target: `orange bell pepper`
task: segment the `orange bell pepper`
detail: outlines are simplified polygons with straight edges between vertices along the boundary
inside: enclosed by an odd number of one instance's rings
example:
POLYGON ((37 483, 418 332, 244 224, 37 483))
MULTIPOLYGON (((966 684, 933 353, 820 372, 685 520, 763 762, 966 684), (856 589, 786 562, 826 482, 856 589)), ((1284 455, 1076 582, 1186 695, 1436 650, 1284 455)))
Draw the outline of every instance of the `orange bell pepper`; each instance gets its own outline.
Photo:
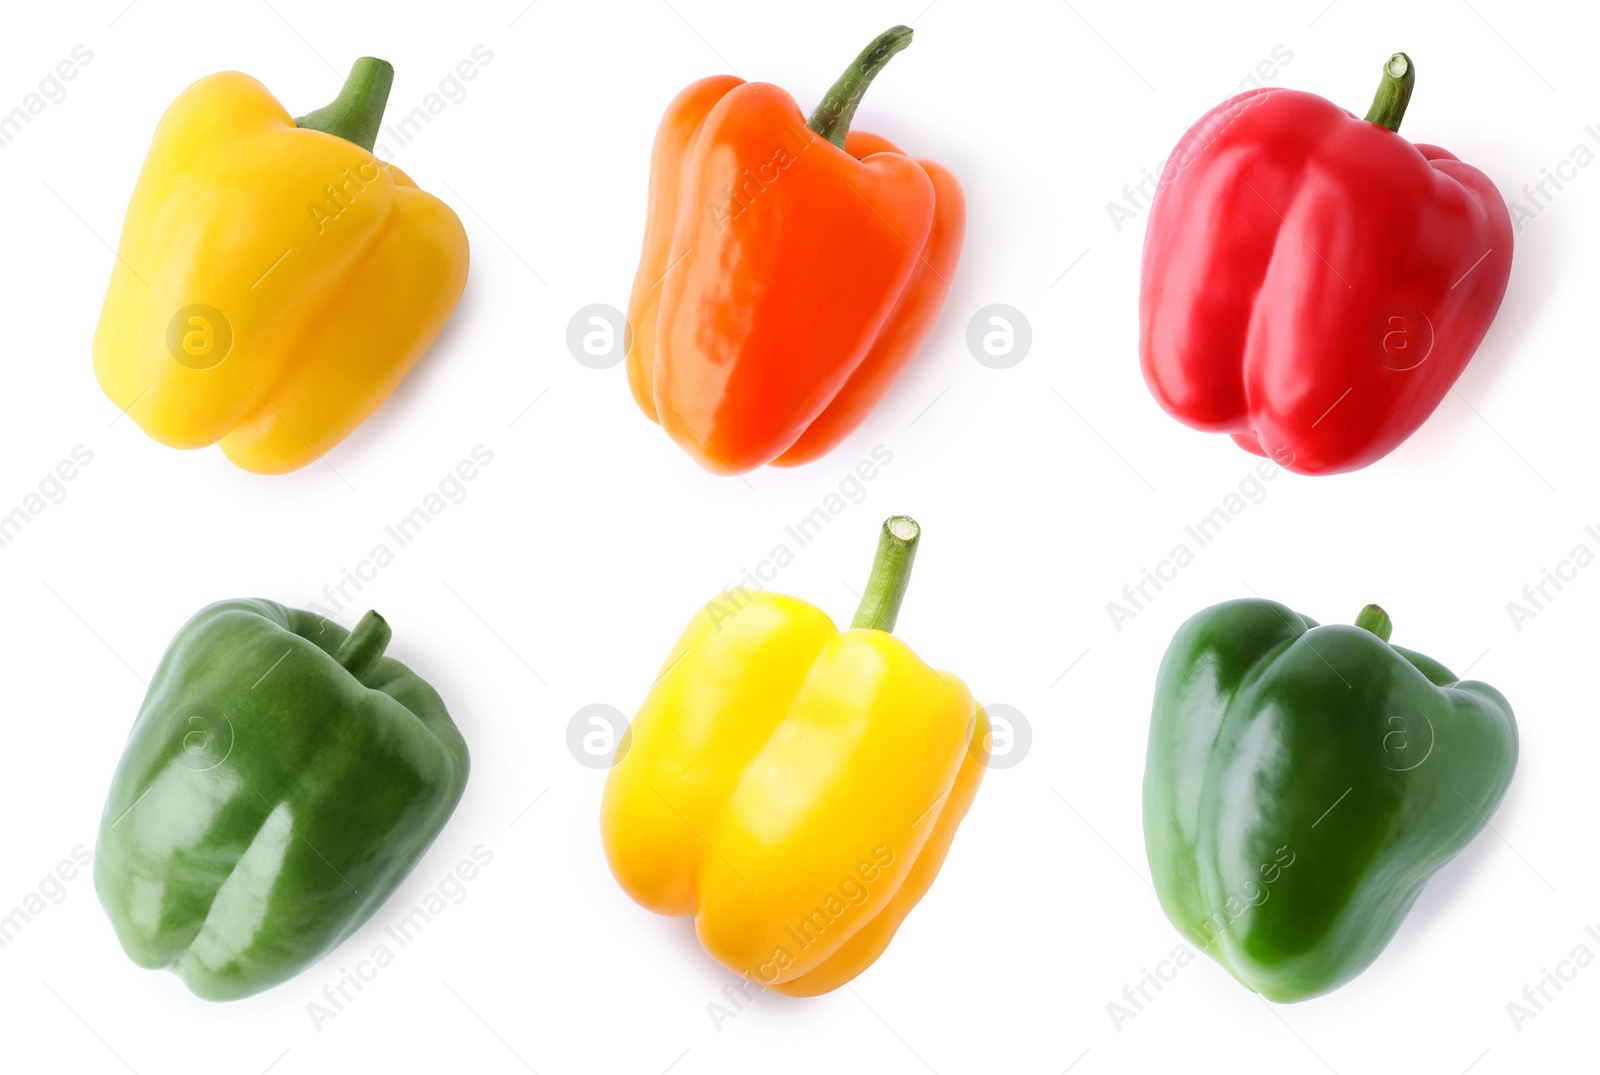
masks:
POLYGON ((633 340, 627 361, 630 386, 639 407, 707 470, 736 475, 764 464, 797 465, 822 457, 855 429, 901 374, 932 327, 949 287, 965 231, 965 203, 958 181, 940 164, 908 157, 883 137, 847 130, 863 93, 887 60, 911 42, 912 30, 901 25, 884 33, 858 57, 807 121, 785 90, 721 75, 694 82, 670 103, 654 144, 645 239, 628 311, 633 340))

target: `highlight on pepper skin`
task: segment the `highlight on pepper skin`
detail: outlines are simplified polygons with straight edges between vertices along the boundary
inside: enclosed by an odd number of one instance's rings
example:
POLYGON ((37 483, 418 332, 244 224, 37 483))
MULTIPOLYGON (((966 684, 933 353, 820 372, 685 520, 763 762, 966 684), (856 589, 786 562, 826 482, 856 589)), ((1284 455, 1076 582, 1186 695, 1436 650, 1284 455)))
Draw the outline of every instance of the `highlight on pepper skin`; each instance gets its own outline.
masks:
POLYGON ((630 898, 660 915, 693 916, 701 944, 714 960, 766 989, 793 996, 819 995, 847 983, 876 961, 937 874, 982 779, 990 723, 958 677, 929 667, 892 633, 921 532, 911 519, 899 515, 885 522, 865 595, 849 630, 840 632, 823 611, 794 597, 746 590, 732 609, 726 597, 707 604, 685 629, 631 725, 631 746, 609 772, 601 812, 601 837, 612 873, 630 898))
POLYGON ((1290 452, 1289 470, 1308 475, 1347 472, 1373 464, 1404 442, 1435 410, 1483 341, 1505 294, 1512 261, 1513 233, 1505 201, 1487 176, 1439 147, 1409 141, 1398 133, 1416 81, 1415 64, 1399 52, 1386 62, 1372 108, 1363 119, 1314 94, 1277 87, 1250 89, 1205 114, 1180 140, 1163 170, 1151 209, 1141 268, 1139 357, 1147 385, 1164 411, 1197 430, 1226 434, 1251 453, 1271 457, 1290 452))
POLYGON ((93 347, 96 376, 107 396, 157 442, 186 450, 219 443, 227 457, 242 469, 263 474, 290 472, 318 460, 346 437, 389 396, 447 323, 464 289, 469 258, 466 233, 456 215, 394 165, 381 162, 371 153, 394 75, 388 63, 369 57, 358 60, 336 101, 294 120, 259 82, 236 71, 212 75, 187 88, 162 117, 130 201, 93 347))
POLYGON ((717 75, 692 84, 670 102, 652 151, 646 232, 627 317, 634 339, 627 357, 629 384, 637 405, 701 466, 717 474, 738 474, 763 465, 794 466, 822 457, 860 425, 905 370, 928 335, 948 293, 964 237, 966 210, 960 184, 936 162, 908 157, 884 137, 848 129, 863 94, 887 61, 911 42, 912 30, 899 25, 882 34, 859 55, 808 120, 780 87, 717 75))
POLYGON ((1388 642, 1394 626, 1384 609, 1370 604, 1348 625, 1322 625, 1275 602, 1243 598, 1202 610, 1178 628, 1157 674, 1143 791, 1146 850, 1161 907, 1180 931, 1248 988, 1275 1002, 1294 1002, 1330 992, 1367 970, 1393 938, 1427 882, 1484 829, 1509 788, 1518 758, 1517 726, 1508 701, 1489 684, 1461 679, 1436 660, 1388 642))

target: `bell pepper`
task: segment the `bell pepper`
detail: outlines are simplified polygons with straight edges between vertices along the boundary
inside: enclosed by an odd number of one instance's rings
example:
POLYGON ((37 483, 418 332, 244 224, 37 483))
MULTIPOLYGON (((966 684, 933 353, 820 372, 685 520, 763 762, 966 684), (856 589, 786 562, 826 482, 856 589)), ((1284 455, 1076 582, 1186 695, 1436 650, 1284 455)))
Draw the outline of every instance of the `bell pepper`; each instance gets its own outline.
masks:
POLYGON ((819 458, 848 436, 887 393, 928 334, 948 291, 965 231, 965 205, 960 186, 948 170, 930 161, 911 158, 880 136, 848 130, 863 93, 888 60, 911 42, 912 30, 899 25, 879 36, 851 65, 807 121, 789 95, 777 86, 720 75, 691 84, 670 103, 653 146, 645 238, 629 307, 632 342, 626 359, 630 387, 640 408, 703 467, 718 474, 738 474, 768 463, 790 467, 819 458))
POLYGON ((1321 625, 1274 602, 1253 599, 1225 602, 1202 611, 1179 627, 1157 676, 1143 793, 1146 846, 1156 892, 1173 925, 1247 986, 1273 1001, 1292 1002, 1332 991, 1364 971, 1392 938, 1428 880, 1484 828, 1507 791, 1519 755, 1516 725, 1506 698, 1486 683, 1462 680, 1430 657, 1388 643, 1392 622, 1379 606, 1367 605, 1352 625, 1321 625))
POLYGON ((408 875, 443 827, 463 793, 470 765, 466 745, 436 692, 402 663, 382 655, 392 633, 382 617, 369 611, 351 632, 316 615, 262 600, 229 600, 203 608, 176 634, 153 677, 107 795, 94 860, 95 889, 125 951, 138 966, 173 970, 194 994, 211 1001, 242 998, 284 982, 331 950, 366 921, 408 875))
POLYGON ((179 96, 161 120, 130 203, 93 347, 96 375, 107 396, 155 440, 175 448, 196 448, 219 442, 230 461, 251 472, 272 474, 295 470, 324 456, 383 402, 430 345, 455 308, 465 286, 469 246, 460 221, 447 206, 371 153, 394 74, 389 63, 369 57, 358 60, 335 103, 295 120, 260 83, 236 71, 204 77, 179 96))
POLYGON ((823 611, 791 596, 734 590, 706 605, 683 632, 628 731, 630 744, 607 778, 600 820, 605 853, 615 878, 632 900, 661 915, 694 917, 700 943, 715 960, 765 989, 797 997, 825 993, 855 978, 882 954, 900 924, 933 882, 981 781, 990 732, 987 718, 959 678, 926 665, 892 633, 921 532, 911 519, 898 515, 885 522, 866 594, 849 631, 841 633, 823 611))
POLYGON ((1251 89, 1208 112, 1179 142, 1161 175, 1150 216, 1143 255, 1140 306, 1142 368, 1149 387, 1164 410, 1195 429, 1230 434, 1239 445, 1300 474, 1327 474, 1359 469, 1390 453, 1428 418, 1460 375, 1490 326, 1506 289, 1512 258, 1512 228, 1504 200, 1486 175, 1436 146, 1411 143, 1397 133, 1414 85, 1416 68, 1401 52, 1388 60, 1372 109, 1361 119, 1318 96, 1282 88, 1251 89))

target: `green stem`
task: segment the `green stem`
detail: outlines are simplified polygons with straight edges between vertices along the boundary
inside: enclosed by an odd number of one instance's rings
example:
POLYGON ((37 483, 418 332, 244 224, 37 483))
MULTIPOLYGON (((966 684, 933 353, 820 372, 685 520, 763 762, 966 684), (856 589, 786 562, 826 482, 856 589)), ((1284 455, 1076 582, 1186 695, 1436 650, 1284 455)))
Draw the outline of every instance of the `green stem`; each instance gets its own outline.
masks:
POLYGON ((350 74, 337 98, 331 103, 295 120, 297 127, 321 131, 350 141, 369 151, 373 150, 394 77, 394 68, 386 61, 372 57, 362 57, 355 61, 350 74))
POLYGON ((383 617, 375 611, 369 609, 347 637, 333 657, 356 679, 363 682, 376 668, 392 636, 392 630, 383 617))
POLYGON ((1368 121, 1378 124, 1392 131, 1398 131, 1413 91, 1415 82, 1415 65, 1405 53, 1394 53, 1384 65, 1384 73, 1370 110, 1364 118, 1368 121))
POLYGON ((893 56, 912 42, 913 30, 900 24, 884 32, 864 49, 834 84, 807 121, 810 129, 839 148, 844 149, 846 135, 862 97, 873 80, 893 56))
POLYGON ((1361 611, 1355 619, 1355 627, 1371 632, 1385 642, 1389 641, 1392 631, 1392 621, 1383 608, 1376 604, 1368 604, 1361 611))
POLYGON ((892 632, 907 589, 920 535, 920 526, 908 516, 896 515, 884 521, 866 590, 851 625, 852 629, 868 629, 892 632))

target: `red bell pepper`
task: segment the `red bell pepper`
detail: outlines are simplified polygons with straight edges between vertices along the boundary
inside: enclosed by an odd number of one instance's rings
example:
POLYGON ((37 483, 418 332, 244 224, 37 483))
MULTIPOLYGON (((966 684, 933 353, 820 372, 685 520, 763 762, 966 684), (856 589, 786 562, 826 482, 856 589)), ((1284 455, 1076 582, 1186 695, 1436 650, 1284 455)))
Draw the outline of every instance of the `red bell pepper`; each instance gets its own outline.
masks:
POLYGON ((776 86, 719 75, 690 85, 669 106, 654 144, 646 234, 629 308, 633 338, 626 365, 637 405, 702 466, 716 473, 737 474, 765 464, 794 466, 821 457, 852 432, 888 391, 927 336, 947 293, 964 235, 965 206, 960 186, 947 168, 907 156, 881 136, 848 129, 862 95, 886 62, 911 41, 912 30, 900 25, 879 36, 851 65, 807 121, 789 95, 776 86))
POLYGON ((1436 146, 1411 143, 1396 134, 1414 85, 1415 68, 1404 53, 1389 59, 1373 108, 1361 119, 1317 95, 1274 87, 1245 91, 1209 112, 1182 137, 1163 171, 1148 225, 1141 278, 1141 363, 1147 383, 1162 407, 1192 428, 1230 434, 1241 446, 1302 474, 1327 474, 1360 469, 1392 451, 1430 416, 1481 343, 1505 293, 1512 257, 1512 228, 1504 200, 1487 176, 1436 146))

